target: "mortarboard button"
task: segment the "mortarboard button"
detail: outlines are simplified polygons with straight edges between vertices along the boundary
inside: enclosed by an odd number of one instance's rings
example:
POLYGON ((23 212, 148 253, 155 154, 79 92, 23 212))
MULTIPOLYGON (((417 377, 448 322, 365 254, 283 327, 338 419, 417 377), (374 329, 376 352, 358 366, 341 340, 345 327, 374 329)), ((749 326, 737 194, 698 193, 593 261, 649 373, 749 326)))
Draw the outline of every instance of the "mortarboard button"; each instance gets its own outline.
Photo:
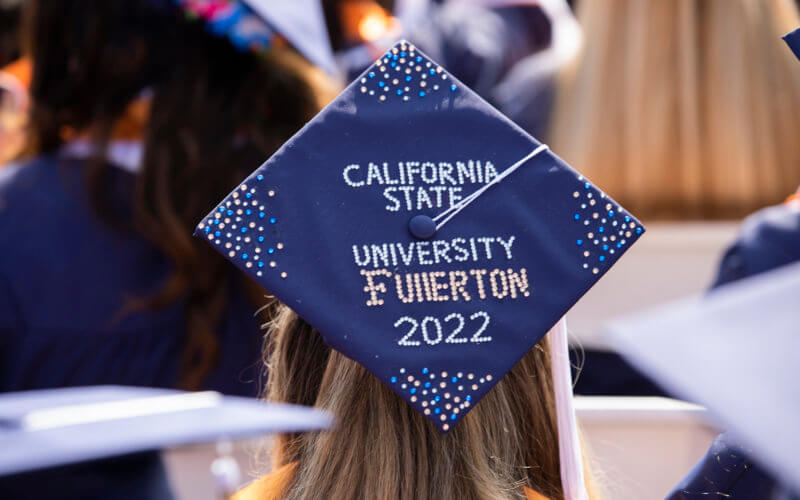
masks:
POLYGON ((418 215, 409 220, 409 231, 416 239, 426 240, 432 237, 436 232, 436 223, 432 218, 426 215, 418 215))
POLYGON ((641 224, 622 207, 411 44, 401 40, 383 55, 201 221, 195 232, 317 329, 329 346, 361 364, 444 433, 453 428, 645 231, 641 224))

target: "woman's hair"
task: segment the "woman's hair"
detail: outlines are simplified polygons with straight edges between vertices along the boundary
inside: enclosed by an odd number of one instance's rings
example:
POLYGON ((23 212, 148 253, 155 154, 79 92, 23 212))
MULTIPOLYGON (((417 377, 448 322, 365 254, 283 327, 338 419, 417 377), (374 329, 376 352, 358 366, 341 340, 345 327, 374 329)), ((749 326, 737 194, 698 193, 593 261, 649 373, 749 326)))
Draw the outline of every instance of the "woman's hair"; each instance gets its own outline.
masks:
POLYGON ((283 499, 318 499, 323 491, 326 498, 414 499, 455 498, 468 500, 525 498, 522 486, 533 488, 553 500, 562 498, 558 452, 558 436, 550 364, 546 340, 540 342, 447 434, 443 434, 429 421, 358 364, 326 346, 318 332, 284 306, 276 315, 265 345, 265 360, 269 371, 267 400, 314 406, 327 410, 337 418, 337 428, 331 432, 313 432, 280 436, 276 443, 276 466, 293 464, 294 475, 283 499))
POLYGON ((171 1, 141 0, 28 0, 26 7, 26 44, 34 67, 31 87, 30 150, 37 153, 52 153, 77 134, 88 138, 99 146, 86 177, 97 214, 124 231, 127 222, 114 215, 108 187, 112 168, 104 160, 104 150, 123 117, 137 117, 133 103, 148 95, 149 110, 138 117, 144 128, 144 157, 132 196, 132 214, 126 227, 140 233, 168 258, 174 269, 152 296, 138 298, 129 309, 160 308, 182 301, 186 324, 180 387, 198 388, 217 362, 218 340, 215 331, 225 313, 230 287, 245 286, 251 297, 265 294, 243 278, 207 243, 191 236, 196 223, 250 172, 280 146, 319 109, 319 99, 308 76, 312 71, 287 49, 272 49, 266 53, 236 50, 228 40, 208 34, 201 22, 190 21, 171 1))
POLYGON ((572 68, 565 73, 558 89, 551 143, 564 159, 641 217, 725 218, 742 216, 762 206, 780 202, 800 181, 800 66, 779 37, 800 24, 793 0, 754 2, 747 0, 611 0, 604 2, 580 1, 577 13, 585 33, 584 50, 572 68))

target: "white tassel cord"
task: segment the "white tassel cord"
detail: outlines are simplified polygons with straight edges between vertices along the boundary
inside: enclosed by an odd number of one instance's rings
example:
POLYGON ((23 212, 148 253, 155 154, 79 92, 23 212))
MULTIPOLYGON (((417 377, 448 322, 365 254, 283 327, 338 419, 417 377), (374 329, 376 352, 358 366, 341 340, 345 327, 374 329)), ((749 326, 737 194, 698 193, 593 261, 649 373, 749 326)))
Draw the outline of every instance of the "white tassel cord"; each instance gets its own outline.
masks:
POLYGON ((497 184, 520 167, 529 160, 543 151, 550 149, 546 144, 541 144, 530 153, 505 170, 490 182, 484 185, 454 205, 445 210, 432 219, 437 223, 436 228, 437 231, 443 227, 446 223, 493 185, 497 184))
POLYGON ((578 433, 574 407, 572 382, 568 346, 566 317, 560 319, 550 332, 550 344, 551 364, 555 396, 559 442, 560 470, 564 495, 564 500, 588 500, 588 494, 586 490, 583 467, 583 457, 578 433))

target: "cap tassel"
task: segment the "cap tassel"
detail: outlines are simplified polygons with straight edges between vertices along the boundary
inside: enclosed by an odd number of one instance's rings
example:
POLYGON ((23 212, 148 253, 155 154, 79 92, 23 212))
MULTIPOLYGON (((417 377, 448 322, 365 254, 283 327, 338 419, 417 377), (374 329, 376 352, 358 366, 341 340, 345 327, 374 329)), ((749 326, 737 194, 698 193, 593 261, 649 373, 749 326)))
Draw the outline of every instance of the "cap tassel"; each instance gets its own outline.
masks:
POLYGON ((589 500, 585 485, 583 467, 583 458, 578 433, 573 401, 573 391, 568 346, 566 318, 562 317, 553 328, 550 335, 550 349, 559 440, 560 471, 564 496, 564 500, 589 500))

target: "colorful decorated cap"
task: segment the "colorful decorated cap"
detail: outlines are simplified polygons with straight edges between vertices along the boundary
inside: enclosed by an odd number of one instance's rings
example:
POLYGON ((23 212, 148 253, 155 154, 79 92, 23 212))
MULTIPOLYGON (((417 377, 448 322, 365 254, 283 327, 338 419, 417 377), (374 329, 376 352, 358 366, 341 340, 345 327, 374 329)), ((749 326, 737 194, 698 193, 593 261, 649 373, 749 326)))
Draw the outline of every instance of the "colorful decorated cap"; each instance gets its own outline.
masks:
POLYGON ((792 51, 797 58, 800 59, 800 28, 788 33, 782 37, 783 39, 792 51))
POLYGON ((331 75, 337 72, 320 0, 174 0, 191 16, 199 18, 206 22, 209 30, 217 35, 228 37, 234 45, 243 50, 250 49, 264 50, 276 44, 282 38, 294 47, 310 61, 331 75))
MULTIPOLYGON (((197 233, 322 333, 326 344, 361 364, 444 432, 451 430, 512 367, 527 353, 644 232, 642 225, 605 194, 412 45, 402 40, 389 50, 199 223, 197 233)), ((563 390, 572 395, 568 381, 563 390)))

